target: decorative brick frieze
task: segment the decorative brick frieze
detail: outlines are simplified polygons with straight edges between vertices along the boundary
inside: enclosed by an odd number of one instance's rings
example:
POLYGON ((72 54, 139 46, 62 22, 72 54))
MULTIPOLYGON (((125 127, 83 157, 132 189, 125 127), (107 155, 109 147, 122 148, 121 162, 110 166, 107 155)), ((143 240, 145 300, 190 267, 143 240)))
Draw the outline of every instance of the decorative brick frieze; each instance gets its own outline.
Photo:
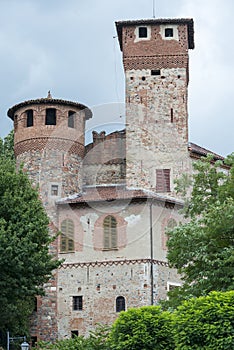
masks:
POLYGON ((81 157, 82 159, 84 156, 84 145, 76 141, 71 140, 54 138, 44 137, 37 137, 30 139, 24 140, 15 144, 15 149, 14 147, 16 157, 23 153, 28 152, 39 150, 39 151, 54 150, 52 149, 57 150, 62 152, 66 152, 69 154, 75 154, 81 157))
POLYGON ((148 69, 155 70, 153 69, 172 68, 180 68, 187 67, 188 65, 188 59, 187 55, 181 54, 183 55, 168 55, 146 56, 141 56, 143 57, 135 56, 127 56, 123 58, 124 69, 127 70, 136 69, 134 70, 141 69, 148 69))

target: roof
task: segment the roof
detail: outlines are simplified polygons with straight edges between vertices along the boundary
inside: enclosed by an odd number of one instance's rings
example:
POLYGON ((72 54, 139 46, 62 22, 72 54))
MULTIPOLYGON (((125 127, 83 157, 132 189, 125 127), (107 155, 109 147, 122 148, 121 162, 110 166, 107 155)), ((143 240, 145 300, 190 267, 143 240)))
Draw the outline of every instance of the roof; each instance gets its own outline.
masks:
POLYGON ((214 160, 222 160, 222 162, 225 158, 224 157, 202 147, 198 145, 191 142, 189 142, 188 147, 189 152, 190 150, 190 155, 196 155, 200 157, 201 156, 208 156, 206 155, 210 154, 214 156, 214 160))
POLYGON ((31 106, 37 104, 43 104, 48 105, 46 104, 55 105, 64 105, 69 106, 74 108, 78 108, 82 110, 85 110, 86 120, 90 119, 92 116, 92 111, 86 106, 80 103, 76 102, 59 99, 50 98, 46 97, 48 98, 41 98, 32 100, 28 100, 15 105, 8 110, 7 114, 13 121, 15 112, 20 108, 23 107, 31 106))
POLYGON ((68 197, 58 200, 57 203, 58 205, 69 204, 73 204, 95 202, 101 202, 108 201, 106 202, 117 200, 122 200, 145 199, 143 200, 151 199, 156 200, 162 202, 177 204, 183 206, 183 201, 168 196, 157 194, 153 192, 141 189, 128 188, 124 185, 100 185, 98 186, 88 186, 84 188, 82 193, 78 193, 68 197))
POLYGON ((165 18, 163 19, 151 19, 131 20, 119 21, 115 22, 118 35, 119 42, 121 51, 122 51, 122 28, 127 26, 146 25, 153 25, 172 24, 183 24, 187 25, 188 31, 188 35, 189 49, 194 49, 194 23, 192 18, 175 18, 171 19, 169 18, 165 18))

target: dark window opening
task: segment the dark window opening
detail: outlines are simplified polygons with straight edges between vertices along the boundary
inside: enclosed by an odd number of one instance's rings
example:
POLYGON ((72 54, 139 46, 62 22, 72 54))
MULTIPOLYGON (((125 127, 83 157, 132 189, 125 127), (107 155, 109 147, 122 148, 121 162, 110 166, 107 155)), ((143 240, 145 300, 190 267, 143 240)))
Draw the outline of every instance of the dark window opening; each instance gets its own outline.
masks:
POLYGON ((72 220, 68 219, 64 220, 63 220, 61 224, 61 235, 60 248, 61 252, 73 252, 74 250, 74 224, 72 220))
POLYGON ((142 78, 142 81, 145 81, 146 79, 144 75, 142 78))
POLYGON ((112 216, 110 215, 106 217, 105 218, 103 222, 104 236, 104 249, 113 249, 117 248, 117 222, 115 218, 112 216))
POLYGON ((139 38, 147 38, 148 33, 147 32, 147 27, 139 27, 139 38))
POLYGON ((79 336, 79 331, 77 330, 72 330, 71 333, 71 337, 74 338, 78 336, 79 336))
POLYGON ((166 28, 165 31, 165 37, 173 37, 173 29, 171 28, 166 28))
POLYGON ((83 296, 73 296, 73 309, 74 311, 78 311, 83 309, 83 296))
POLYGON ((37 336, 31 336, 31 345, 33 348, 37 346, 37 336))
POLYGON ((173 121, 174 118, 174 114, 173 116, 174 112, 173 114, 173 109, 172 107, 170 111, 171 117, 171 123, 173 123, 174 119, 173 121))
POLYGON ((26 111, 27 121, 27 127, 29 127, 33 126, 33 110, 31 109, 26 111))
POLYGON ((69 111, 68 114, 68 127, 73 128, 75 127, 75 112, 73 111, 69 111))
POLYGON ((122 296, 120 296, 116 298, 116 312, 126 311, 125 310, 125 298, 122 296))
POLYGON ((160 75, 161 74, 160 70, 151 70, 151 75, 160 75))
POLYGON ((50 108, 46 109, 46 119, 45 124, 48 125, 56 125, 56 109, 54 108, 50 108))
POLYGON ((170 192, 170 169, 157 169, 156 172, 156 191, 159 192, 170 192))

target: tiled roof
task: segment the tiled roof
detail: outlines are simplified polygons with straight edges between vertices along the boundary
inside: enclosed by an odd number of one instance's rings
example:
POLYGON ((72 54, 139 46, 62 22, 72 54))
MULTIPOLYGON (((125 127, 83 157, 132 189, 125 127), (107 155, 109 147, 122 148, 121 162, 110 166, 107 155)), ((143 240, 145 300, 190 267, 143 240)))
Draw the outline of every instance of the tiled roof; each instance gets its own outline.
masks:
POLYGON ((194 26, 193 19, 189 18, 177 18, 169 19, 171 18, 167 18, 165 19, 149 19, 135 20, 131 20, 119 21, 115 22, 116 26, 121 50, 122 50, 122 28, 126 26, 144 25, 152 25, 171 24, 186 24, 188 27, 188 33, 189 49, 194 49, 194 26))
POLYGON ((151 199, 159 201, 177 204, 182 206, 183 202, 175 198, 163 195, 157 194, 153 192, 141 189, 127 189, 125 185, 102 185, 98 186, 89 186, 85 187, 82 193, 75 194, 71 196, 58 200, 56 203, 60 205, 64 204, 81 203, 98 202, 120 200, 146 199, 151 199))
POLYGON ((8 110, 7 114, 13 121, 14 117, 14 114, 19 108, 33 105, 37 104, 41 104, 60 105, 66 105, 74 108, 74 107, 78 108, 82 110, 85 110, 86 120, 90 119, 92 117, 92 113, 90 109, 86 106, 77 102, 74 102, 60 99, 48 98, 38 98, 40 99, 28 100, 15 105, 8 110))
POLYGON ((191 156, 196 155, 200 157, 201 156, 205 156, 209 154, 212 154, 214 156, 214 160, 222 160, 222 162, 225 158, 222 156, 215 153, 200 146, 191 142, 189 142, 188 147, 189 152, 190 150, 190 154, 191 156))

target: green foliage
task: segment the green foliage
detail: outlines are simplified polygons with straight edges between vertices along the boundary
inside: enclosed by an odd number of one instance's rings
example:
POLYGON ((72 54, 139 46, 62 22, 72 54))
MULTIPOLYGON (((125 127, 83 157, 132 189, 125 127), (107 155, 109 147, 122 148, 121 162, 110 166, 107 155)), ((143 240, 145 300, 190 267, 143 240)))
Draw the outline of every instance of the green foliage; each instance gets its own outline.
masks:
POLYGON ((223 293, 219 292, 213 292, 205 297, 193 298, 183 303, 175 313, 174 325, 175 329, 175 341, 176 345, 175 350, 230 350, 234 349, 234 291, 233 291, 223 293))
POLYGON ((0 137, 0 158, 4 158, 13 160, 15 159, 14 152, 14 132, 13 130, 2 140, 0 137))
POLYGON ((172 330, 172 314, 166 311, 164 313, 159 306, 154 306, 146 307, 148 306, 135 309, 130 309, 125 312, 121 312, 119 317, 114 323, 109 336, 110 348, 114 350, 157 350, 174 349, 173 335, 172 330))
POLYGON ((52 270, 56 268, 59 264, 49 253, 48 248, 53 239, 49 236, 48 224, 49 222, 36 190, 32 188, 29 180, 22 170, 16 171, 14 161, 9 157, 0 157, 0 266, 1 273, 0 276, 0 330, 4 332, 9 329, 14 334, 26 332, 28 316, 32 312, 34 296, 43 293, 42 285, 49 280, 52 270))
POLYGON ((176 306, 183 300, 195 296, 205 295, 213 290, 222 291, 226 291, 234 289, 234 155, 228 156, 228 161, 231 168, 229 173, 220 170, 220 162, 212 163, 210 157, 201 160, 194 164, 193 188, 191 198, 188 205, 185 209, 185 214, 190 220, 184 224, 180 225, 168 232, 168 260, 171 267, 177 268, 184 281, 183 286, 170 292, 170 304, 176 306))

